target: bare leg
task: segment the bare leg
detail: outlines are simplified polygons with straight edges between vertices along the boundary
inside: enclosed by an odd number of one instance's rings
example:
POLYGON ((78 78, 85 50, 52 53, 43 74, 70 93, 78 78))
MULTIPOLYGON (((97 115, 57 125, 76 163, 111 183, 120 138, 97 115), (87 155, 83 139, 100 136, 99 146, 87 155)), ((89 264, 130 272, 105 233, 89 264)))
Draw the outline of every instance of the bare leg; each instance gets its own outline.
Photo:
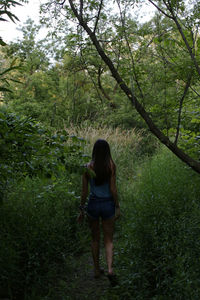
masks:
POLYGON ((104 236, 104 241, 106 256, 107 263, 108 269, 108 274, 113 274, 113 266, 112 268, 113 260, 113 242, 114 224, 114 218, 107 220, 102 220, 102 225, 104 236))
POLYGON ((100 246, 100 233, 99 220, 94 220, 90 218, 88 218, 91 231, 92 237, 92 242, 91 244, 92 252, 94 267, 95 277, 98 277, 100 274, 99 260, 100 246))

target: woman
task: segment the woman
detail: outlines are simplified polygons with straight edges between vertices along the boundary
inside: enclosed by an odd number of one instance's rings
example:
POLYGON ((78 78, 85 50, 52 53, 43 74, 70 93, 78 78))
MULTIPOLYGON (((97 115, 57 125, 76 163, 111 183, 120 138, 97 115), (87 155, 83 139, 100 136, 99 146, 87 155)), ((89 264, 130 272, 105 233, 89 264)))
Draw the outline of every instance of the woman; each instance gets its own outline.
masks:
POLYGON ((82 181, 82 189, 80 209, 80 214, 78 218, 79 223, 83 220, 84 214, 84 207, 88 194, 88 185, 90 185, 90 192, 88 205, 86 210, 92 235, 92 251, 94 266, 94 275, 96 279, 104 272, 100 268, 99 263, 100 241, 100 220, 101 218, 104 238, 105 251, 108 270, 108 277, 112 285, 116 285, 116 278, 113 272, 113 242, 114 222, 120 215, 120 209, 117 197, 116 178, 116 167, 112 159, 109 145, 105 140, 99 139, 94 144, 92 155, 92 161, 87 166, 87 171, 83 174, 82 181))

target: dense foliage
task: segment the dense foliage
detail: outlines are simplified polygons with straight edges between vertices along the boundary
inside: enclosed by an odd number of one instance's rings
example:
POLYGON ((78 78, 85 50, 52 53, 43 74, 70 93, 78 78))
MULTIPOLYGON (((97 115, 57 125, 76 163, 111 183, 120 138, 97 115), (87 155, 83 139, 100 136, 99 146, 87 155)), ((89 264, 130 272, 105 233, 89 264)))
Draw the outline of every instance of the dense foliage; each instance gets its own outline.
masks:
MULTIPOLYGON (((23 37, 6 45, 0 37, 0 239, 0 298, 27 300, 76 299, 76 292, 80 287, 80 282, 75 280, 66 287, 66 277, 70 278, 71 264, 82 259, 88 250, 89 238, 86 222, 80 228, 76 221, 80 199, 80 182, 85 163, 89 160, 93 144, 97 138, 105 138, 110 144, 114 160, 117 166, 117 182, 122 212, 121 220, 116 224, 115 247, 115 268, 121 285, 98 296, 96 289, 94 298, 109 299, 200 299, 199 271, 199 253, 200 249, 199 230, 200 208, 199 204, 200 184, 198 175, 160 144, 148 131, 144 121, 127 101, 119 83, 115 82, 108 67, 97 54, 95 47, 78 22, 75 26, 67 20, 78 21, 68 4, 78 4, 86 25, 93 26, 93 35, 97 37, 104 52, 110 59, 134 97, 140 101, 157 128, 177 146, 181 147, 190 157, 199 160, 200 91, 199 86, 199 5, 198 1, 191 1, 188 7, 185 1, 145 1, 157 6, 157 11, 149 22, 140 23, 137 18, 137 7, 142 1, 114 1, 116 6, 113 14, 109 7, 110 1, 48 1, 42 8, 43 13, 41 21, 50 30, 44 39, 39 38, 40 27, 29 18, 22 28, 23 37)), ((10 9, 26 1, 3 0, 0 6, 0 21, 17 19, 10 9)), ((83 292, 83 299, 90 297, 83 292)), ((82 277, 82 288, 85 281, 82 277)))
POLYGON ((119 299, 198 299, 200 294, 199 281, 199 251, 200 241, 199 237, 200 221, 200 209, 199 205, 200 179, 196 174, 173 156, 165 149, 161 149, 153 158, 144 162, 137 170, 134 180, 122 184, 120 190, 122 190, 121 199, 124 211, 124 217, 120 227, 117 250, 116 263, 121 281, 121 286, 115 291, 116 297, 120 294, 119 299))
POLYGON ((85 141, 76 137, 69 137, 69 136, 66 130, 58 131, 54 134, 50 131, 43 129, 38 123, 31 119, 26 117, 20 117, 2 110, 0 113, 0 126, 1 142, 0 146, 1 180, 1 193, 5 192, 6 187, 14 180, 21 180, 25 177, 44 177, 53 179, 62 176, 66 176, 75 170, 78 172, 83 168, 84 162, 84 156, 81 151, 81 143, 85 141))
POLYGON ((35 117, 50 125, 59 127, 70 123, 78 124, 99 121, 113 126, 146 128, 146 125, 160 141, 179 157, 198 172, 200 167, 198 160, 199 156, 199 92, 198 83, 200 74, 199 61, 199 38, 198 31, 199 17, 197 12, 198 4, 194 0, 189 7, 185 1, 174 2, 150 1, 157 10, 150 21, 142 23, 138 22, 135 14, 140 1, 115 1, 115 13, 110 12, 110 4, 103 1, 89 1, 82 6, 79 2, 66 1, 62 3, 49 0, 42 7, 42 14, 41 24, 47 26, 49 30, 46 38, 38 40, 37 35, 41 26, 36 26, 30 19, 22 29, 23 39, 13 43, 4 49, 8 62, 12 56, 21 64, 21 70, 12 73, 21 84, 13 82, 12 87, 14 93, 10 96, 5 96, 4 102, 9 103, 10 108, 35 117), (69 21, 78 22, 78 26, 73 26, 69 21), (52 16, 55 22, 53 27, 51 20, 52 16), (136 110, 132 109, 132 103, 136 110), (94 36, 89 33, 93 31, 94 36))
POLYGON ((83 153, 84 140, 74 136, 70 137, 65 130, 53 134, 31 119, 10 114, 6 111, 1 111, 0 126, 1 139, 0 150, 1 155, 0 162, 1 171, 0 176, 1 187, 0 222, 0 237, 1 241, 0 248, 0 296, 8 296, 14 299, 21 299, 28 297, 34 297, 35 290, 41 289, 47 283, 47 288, 44 293, 48 292, 48 284, 52 277, 51 272, 55 272, 54 267, 57 263, 62 261, 66 256, 79 251, 81 244, 77 247, 74 242, 78 237, 76 233, 76 217, 74 213, 79 201, 79 187, 80 175, 84 169, 84 164, 87 158, 83 153))

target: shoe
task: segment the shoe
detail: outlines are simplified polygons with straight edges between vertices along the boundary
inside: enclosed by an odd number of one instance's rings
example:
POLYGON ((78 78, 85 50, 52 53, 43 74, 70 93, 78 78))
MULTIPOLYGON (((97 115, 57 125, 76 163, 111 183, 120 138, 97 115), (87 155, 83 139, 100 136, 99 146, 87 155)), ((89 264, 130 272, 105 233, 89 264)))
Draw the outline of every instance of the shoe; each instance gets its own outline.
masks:
POLYGON ((109 280, 112 287, 114 287, 118 285, 119 284, 117 278, 115 274, 108 274, 107 276, 109 280))

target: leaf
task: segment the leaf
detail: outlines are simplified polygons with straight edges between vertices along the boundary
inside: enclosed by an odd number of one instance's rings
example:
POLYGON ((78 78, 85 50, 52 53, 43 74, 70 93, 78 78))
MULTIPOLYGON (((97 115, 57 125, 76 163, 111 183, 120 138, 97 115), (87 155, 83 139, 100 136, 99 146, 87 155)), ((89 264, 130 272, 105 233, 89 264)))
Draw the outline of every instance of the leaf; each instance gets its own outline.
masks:
POLYGON ((18 57, 14 58, 10 65, 10 67, 13 67, 14 66, 17 59, 17 58, 18 57))
POLYGON ((6 46, 7 44, 3 41, 1 37, 0 38, 0 45, 2 46, 6 46))
POLYGON ((11 13, 11 12, 4 10, 5 11, 0 11, 0 15, 6 14, 15 24, 15 18, 18 22, 19 21, 18 17, 11 13))
MULTIPOLYGON (((0 87, 0 91, 3 92, 11 92, 12 94, 12 91, 4 87, 0 87)), ((2 100, 1 99, 1 101, 2 101, 2 100)))
POLYGON ((16 1, 10 0, 10 1, 14 7, 15 5, 24 6, 22 4, 16 1))
POLYGON ((7 20, 1 17, 0 16, 0 21, 6 21, 7 23, 7 20))
POLYGON ((15 79, 9 78, 9 80, 20 84, 23 84, 23 82, 21 82, 15 79))
POLYGON ((12 70, 17 69, 20 67, 18 66, 14 66, 16 67, 11 67, 5 70, 1 73, 0 72, 0 76, 1 76, 11 71, 12 70))

